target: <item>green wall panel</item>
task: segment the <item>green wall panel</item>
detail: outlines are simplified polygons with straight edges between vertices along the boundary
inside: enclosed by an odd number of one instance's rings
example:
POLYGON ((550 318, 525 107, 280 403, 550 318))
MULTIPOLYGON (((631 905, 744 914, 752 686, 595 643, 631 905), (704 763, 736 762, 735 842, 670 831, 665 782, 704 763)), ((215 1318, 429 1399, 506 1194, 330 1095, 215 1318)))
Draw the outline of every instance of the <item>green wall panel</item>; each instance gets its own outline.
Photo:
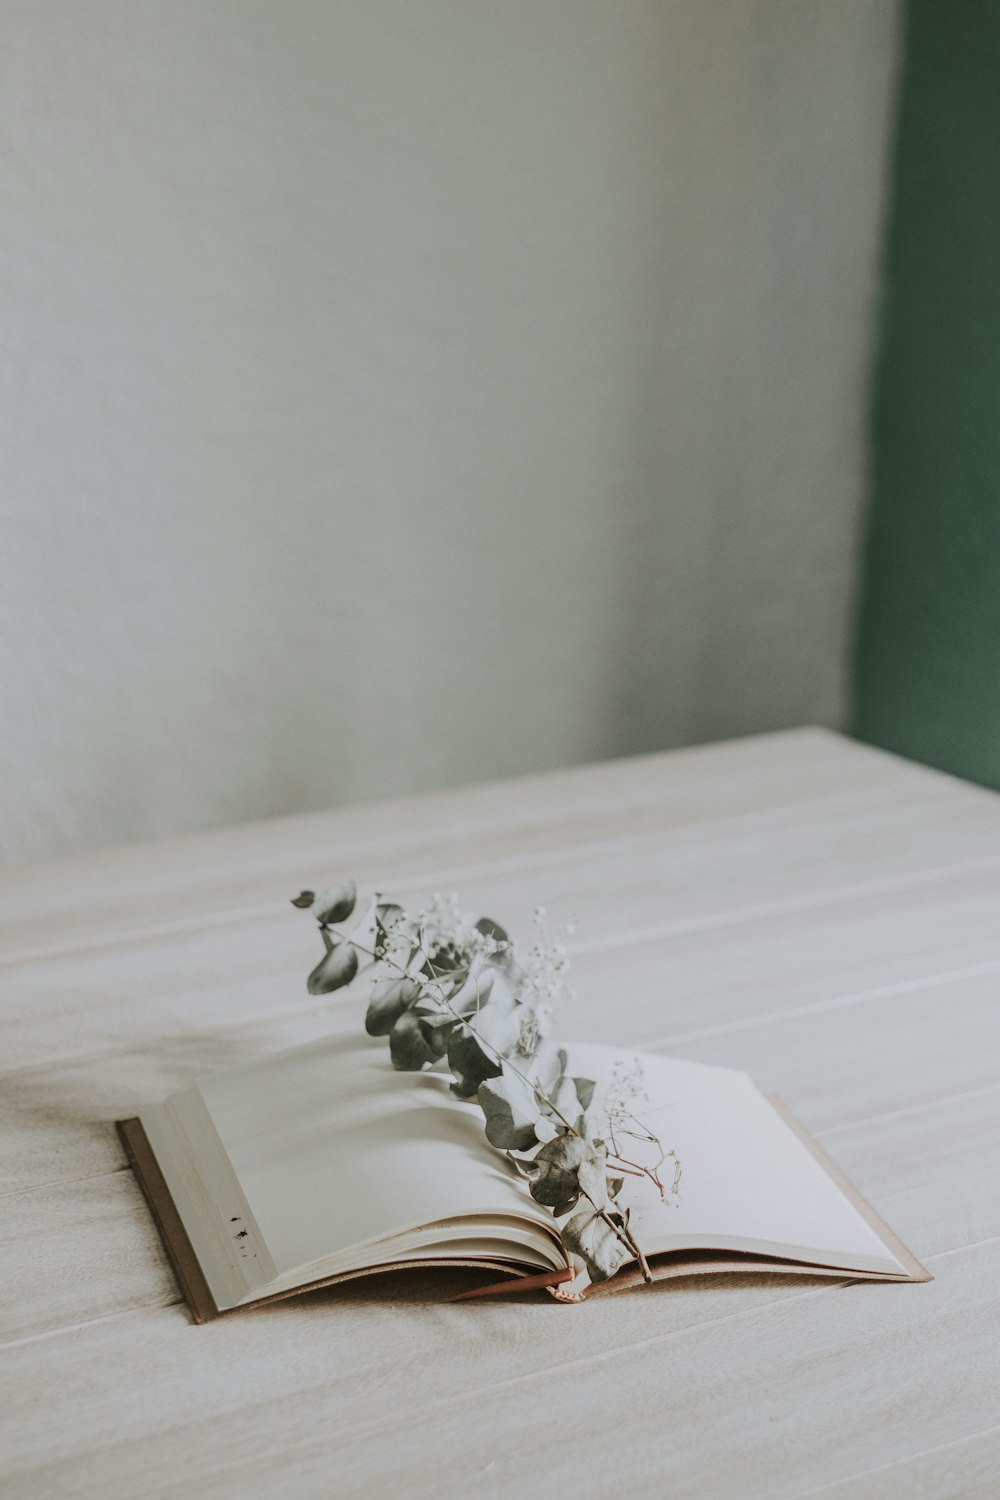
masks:
POLYGON ((872 499, 856 638, 854 731, 859 737, 982 783, 1000 788, 1000 0, 912 0, 907 8, 905 56, 872 417, 872 499))

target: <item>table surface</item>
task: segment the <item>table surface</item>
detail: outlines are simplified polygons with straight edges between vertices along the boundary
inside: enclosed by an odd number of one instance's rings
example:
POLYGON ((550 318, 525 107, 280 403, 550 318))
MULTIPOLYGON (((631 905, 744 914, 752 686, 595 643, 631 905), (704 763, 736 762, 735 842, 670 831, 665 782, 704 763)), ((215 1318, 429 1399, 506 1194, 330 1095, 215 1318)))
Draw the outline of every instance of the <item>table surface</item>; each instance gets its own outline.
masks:
POLYGON ((466 1495, 777 1497, 992 1496, 1000 1494, 1000 1002, 1000 798, 822 731, 804 730, 267 824, 9 872, 0 895, 0 974, 6 1047, 0 1081, 0 1277, 0 1467, 4 1497, 466 1495), (210 1069, 361 1022, 363 1000, 348 993, 310 1001, 303 977, 316 958, 313 925, 287 903, 295 891, 345 875, 408 900, 446 889, 519 929, 541 902, 554 926, 573 918, 574 1014, 561 1016, 561 1034, 640 1046, 749 1070, 763 1088, 779 1091, 937 1278, 927 1285, 823 1284, 784 1277, 670 1283, 570 1308, 542 1299, 450 1306, 433 1275, 356 1283, 197 1328, 190 1321, 110 1122, 210 1069))

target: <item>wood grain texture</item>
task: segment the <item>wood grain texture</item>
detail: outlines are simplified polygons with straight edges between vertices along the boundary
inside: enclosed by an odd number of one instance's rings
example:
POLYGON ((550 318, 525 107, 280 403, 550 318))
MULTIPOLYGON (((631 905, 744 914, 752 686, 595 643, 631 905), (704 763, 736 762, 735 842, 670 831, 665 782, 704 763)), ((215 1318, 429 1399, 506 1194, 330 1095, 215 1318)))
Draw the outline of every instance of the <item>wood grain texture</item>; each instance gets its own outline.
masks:
POLYGON ((827 1500, 898 1500, 902 1495, 908 1500, 993 1500, 997 1493, 997 1476, 1000 1471, 1000 1425, 971 1438, 961 1438, 931 1447, 918 1455, 884 1463, 863 1474, 852 1475, 849 1479, 812 1489, 797 1499, 804 1500, 822 1496, 827 1500))
POLYGON ((7 875, 0 981, 5 1047, 0 1083, 0 1461, 4 1496, 408 1496, 561 1494, 736 1497, 989 1495, 1000 1491, 995 1392, 1000 1382, 1000 1202, 990 1189, 1000 1172, 1000 801, 988 794, 818 731, 797 732, 75 860, 7 875), (207 1069, 361 1022, 358 998, 317 1007, 301 991, 313 932, 283 901, 295 887, 346 868, 408 895, 456 885, 468 901, 518 922, 541 900, 556 922, 575 914, 574 969, 580 996, 563 1033, 632 1043, 748 1069, 763 1088, 778 1090, 937 1277, 929 1286, 824 1286, 791 1278, 686 1282, 567 1309, 543 1302, 448 1307, 433 1276, 345 1286, 200 1329, 189 1323, 110 1121, 207 1069))

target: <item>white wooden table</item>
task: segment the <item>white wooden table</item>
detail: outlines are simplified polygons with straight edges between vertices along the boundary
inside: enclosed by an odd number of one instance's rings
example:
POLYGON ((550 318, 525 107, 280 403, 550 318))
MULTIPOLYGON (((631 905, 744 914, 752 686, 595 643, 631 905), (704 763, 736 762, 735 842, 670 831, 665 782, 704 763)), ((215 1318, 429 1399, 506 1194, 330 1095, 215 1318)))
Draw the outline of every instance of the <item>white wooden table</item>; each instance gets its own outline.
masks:
POLYGON ((799 1497, 998 1496, 1000 1491, 1000 798, 817 730, 805 730, 12 871, 0 899, 3 1060, 0 1079, 1 1491, 4 1497, 293 1496, 799 1497), (110 1122, 205 1070, 360 1022, 362 1000, 336 995, 325 1008, 304 993, 316 932, 286 899, 302 887, 345 874, 407 898, 445 889, 519 927, 542 902, 555 924, 575 916, 576 1014, 561 1017, 562 1035, 621 1041, 742 1068, 785 1097, 937 1278, 925 1286, 834 1285, 768 1280, 669 1284, 571 1309, 541 1300, 448 1306, 435 1279, 351 1285, 199 1328, 191 1325, 110 1122))

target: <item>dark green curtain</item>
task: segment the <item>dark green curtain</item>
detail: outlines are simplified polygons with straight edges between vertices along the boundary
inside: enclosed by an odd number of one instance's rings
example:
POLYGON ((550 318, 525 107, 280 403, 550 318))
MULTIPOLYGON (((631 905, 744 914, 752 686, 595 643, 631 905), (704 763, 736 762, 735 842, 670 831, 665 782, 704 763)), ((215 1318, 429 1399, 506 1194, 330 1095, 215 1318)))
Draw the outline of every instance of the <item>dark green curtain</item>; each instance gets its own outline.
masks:
POLYGON ((872 415, 873 490, 856 637, 854 731, 859 737, 981 783, 1000 788, 1000 0, 911 0, 906 8, 904 65, 872 415))

